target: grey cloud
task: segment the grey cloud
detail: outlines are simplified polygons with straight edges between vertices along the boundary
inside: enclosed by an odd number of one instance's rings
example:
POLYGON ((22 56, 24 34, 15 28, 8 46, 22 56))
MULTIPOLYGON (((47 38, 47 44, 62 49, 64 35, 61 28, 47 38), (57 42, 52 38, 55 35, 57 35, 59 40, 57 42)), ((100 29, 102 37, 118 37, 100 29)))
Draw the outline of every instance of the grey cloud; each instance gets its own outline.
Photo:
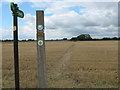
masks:
MULTIPOLYGON (((63 38, 65 37, 70 38, 77 35, 85 33, 88 34, 92 35, 93 38, 98 37, 111 36, 115 36, 117 31, 116 29, 117 25, 117 13, 116 8, 117 8, 116 4, 108 3, 93 3, 89 5, 88 6, 89 2, 85 7, 87 7, 81 11, 85 13, 83 15, 79 15, 79 14, 73 11, 67 10, 66 10, 67 8, 63 7, 59 7, 59 3, 58 5, 58 9, 57 6, 53 7, 49 7, 46 12, 50 13, 54 13, 53 14, 52 16, 45 16, 45 29, 46 37, 47 39, 58 38, 63 38), (111 6, 111 7, 109 6, 110 4, 111 6)), ((29 23, 33 23, 33 21, 35 18, 30 15, 27 16, 32 19, 28 19, 26 16, 26 23, 31 27, 30 30, 26 30, 29 31, 31 31, 31 33, 28 35, 27 33, 25 30, 25 33, 23 30, 24 35, 27 35, 31 38, 30 34, 31 35, 34 37, 35 37, 34 32, 31 30, 34 29, 33 24, 29 24, 29 23)), ((23 27, 23 29, 26 29, 28 27, 23 27)), ((84 3, 83 6, 85 5, 84 3)), ((82 6, 82 3, 81 4, 82 6)), ((66 5, 68 7, 69 5, 68 6, 66 5)))

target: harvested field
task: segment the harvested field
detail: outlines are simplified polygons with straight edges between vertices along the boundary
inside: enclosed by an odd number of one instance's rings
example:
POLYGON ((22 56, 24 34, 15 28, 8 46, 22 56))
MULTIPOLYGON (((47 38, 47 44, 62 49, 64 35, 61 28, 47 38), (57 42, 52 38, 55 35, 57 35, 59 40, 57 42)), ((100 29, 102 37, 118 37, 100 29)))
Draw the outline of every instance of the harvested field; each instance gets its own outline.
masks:
MULTIPOLYGON (((46 41, 46 56, 47 76, 47 86, 50 88, 117 88, 118 86, 118 41, 81 41, 77 42, 67 41, 46 41)), ((38 84, 37 65, 37 51, 36 42, 19 42, 19 52, 20 72, 20 87, 23 88, 38 88, 38 84)), ((14 88, 14 69, 13 50, 13 46, 12 42, 3 42, 2 45, 2 84, 4 88, 14 88)))

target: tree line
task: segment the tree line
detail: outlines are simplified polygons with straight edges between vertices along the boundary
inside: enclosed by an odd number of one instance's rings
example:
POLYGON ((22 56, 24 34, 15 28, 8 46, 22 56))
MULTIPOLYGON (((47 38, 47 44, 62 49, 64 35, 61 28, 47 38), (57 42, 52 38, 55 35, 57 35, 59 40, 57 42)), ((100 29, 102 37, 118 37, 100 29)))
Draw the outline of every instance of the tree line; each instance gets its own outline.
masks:
MULTIPOLYGON (((82 34, 76 37, 72 37, 71 39, 64 38, 62 39, 58 39, 54 40, 55 39, 49 40, 45 40, 48 41, 92 41, 105 40, 120 40, 120 37, 111 37, 113 38, 108 37, 104 37, 101 39, 92 38, 89 34, 82 34)), ((24 42, 33 41, 37 41, 33 39, 26 39, 28 40, 23 39, 25 40, 19 40, 19 41, 24 42)), ((14 40, 7 39, 5 40, 0 40, 2 42, 12 42, 14 40)))
POLYGON ((92 38, 89 34, 82 34, 76 37, 73 37, 69 40, 74 41, 89 41, 102 40, 120 40, 120 37, 111 37, 113 38, 108 37, 104 37, 101 39, 92 38))
MULTIPOLYGON (((26 39, 22 40, 18 40, 21 42, 33 41, 36 41, 33 39, 24 40, 26 39)), ((5 39, 7 40, 0 40, 0 41, 5 42, 13 42, 13 40, 9 39, 5 39)))

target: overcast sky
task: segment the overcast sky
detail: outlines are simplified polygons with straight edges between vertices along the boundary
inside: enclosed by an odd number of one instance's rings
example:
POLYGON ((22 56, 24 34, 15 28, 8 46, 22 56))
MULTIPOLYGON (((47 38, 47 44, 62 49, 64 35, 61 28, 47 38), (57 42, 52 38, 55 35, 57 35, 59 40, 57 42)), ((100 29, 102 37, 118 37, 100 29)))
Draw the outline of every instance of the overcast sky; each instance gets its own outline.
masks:
MULTIPOLYGON (((45 35, 46 39, 54 39, 69 38, 77 36, 81 34, 89 34, 94 38, 113 37, 118 36, 118 3, 116 2, 69 2, 65 0, 58 0, 50 2, 44 0, 43 2, 35 2, 35 0, 28 0, 31 2, 22 2, 25 0, 15 0, 21 10, 24 11, 25 15, 26 16, 22 19, 19 18, 19 39, 30 39, 28 38, 35 39, 36 37, 36 20, 35 22, 36 16, 36 10, 44 10, 45 12, 45 35)), ((1 8, 2 6, 2 26, 0 27, 0 31, 2 31, 2 38, 5 39, 12 39, 13 35, 12 24, 12 15, 11 13, 9 4, 10 0, 4 0, 2 1, 2 5, 0 5, 1 8)))

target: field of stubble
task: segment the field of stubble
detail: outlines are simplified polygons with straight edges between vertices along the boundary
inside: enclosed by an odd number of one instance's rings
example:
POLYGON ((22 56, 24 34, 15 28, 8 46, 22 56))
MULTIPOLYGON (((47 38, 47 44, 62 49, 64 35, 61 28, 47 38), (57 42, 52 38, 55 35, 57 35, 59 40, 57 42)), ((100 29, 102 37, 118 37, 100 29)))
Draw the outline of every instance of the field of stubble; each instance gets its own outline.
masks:
MULTIPOLYGON (((47 87, 52 88, 113 88, 117 87, 118 83, 118 41, 84 41, 80 42, 64 41, 47 41, 46 44, 46 52, 47 80, 47 87)), ((19 42, 19 52, 20 72, 20 87, 23 88, 38 88, 38 84, 37 65, 37 53, 36 42, 19 42)), ((11 42, 3 42, 2 45, 2 84, 4 88, 14 88, 14 68, 13 51, 13 47, 11 42)))

